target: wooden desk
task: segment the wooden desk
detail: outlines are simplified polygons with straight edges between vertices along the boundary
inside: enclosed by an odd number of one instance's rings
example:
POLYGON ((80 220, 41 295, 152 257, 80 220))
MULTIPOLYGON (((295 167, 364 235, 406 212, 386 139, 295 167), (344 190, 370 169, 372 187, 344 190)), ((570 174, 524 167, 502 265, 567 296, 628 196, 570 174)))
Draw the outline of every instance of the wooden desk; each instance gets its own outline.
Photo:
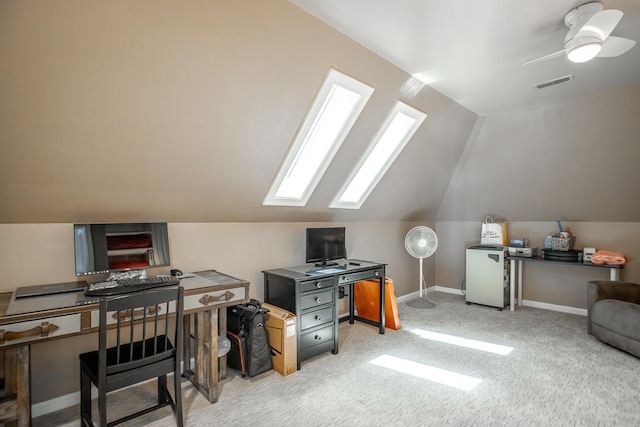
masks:
MULTIPOLYGON (((18 427, 31 425, 30 360, 31 344, 84 334, 97 332, 99 325, 99 305, 94 297, 85 298, 83 292, 77 292, 16 299, 14 292, 0 294, 0 350, 5 350, 0 364, 4 370, 4 393, 0 393, 0 423, 16 419, 18 427)), ((222 358, 219 368, 217 352, 219 334, 226 336, 226 306, 249 302, 249 282, 212 270, 195 273, 195 277, 182 279, 180 284, 185 288, 184 307, 184 342, 183 373, 212 404, 218 400, 218 380, 226 375, 226 358, 222 358)))

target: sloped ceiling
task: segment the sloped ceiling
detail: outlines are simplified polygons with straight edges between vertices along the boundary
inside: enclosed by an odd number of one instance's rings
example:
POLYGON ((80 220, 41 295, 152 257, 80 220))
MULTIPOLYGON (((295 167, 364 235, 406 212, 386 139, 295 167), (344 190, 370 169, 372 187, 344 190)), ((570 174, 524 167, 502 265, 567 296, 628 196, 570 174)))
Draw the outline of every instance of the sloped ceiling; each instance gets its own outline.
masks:
MULTIPOLYGON (((525 1, 499 0, 462 0, 450 1, 428 0, 289 0, 292 2, 411 74, 423 74, 434 88, 480 115, 491 115, 519 107, 545 104, 640 80, 640 44, 623 55, 615 58, 597 58, 585 64, 573 64, 564 56, 523 67, 523 63, 561 50, 568 29, 564 23, 564 14, 588 0, 547 0, 525 1), (533 85, 568 75, 576 77, 571 82, 546 90, 537 90, 533 85)), ((617 9, 625 14, 611 35, 640 41, 640 3, 636 0, 608 0, 602 2, 604 9, 617 9)))
POLYGON ((1 189, 0 222, 55 222, 161 220, 172 221, 331 221, 420 219, 434 216, 477 116, 428 86, 418 90, 408 74, 286 1, 249 2, 146 1, 128 2, 4 2, 0 3, 0 140, 4 148, 0 164, 1 189), (288 208, 261 206, 268 189, 306 111, 330 66, 372 85, 375 92, 306 208, 288 208), (429 114, 427 119, 361 210, 329 210, 329 204, 398 98, 429 114))
MULTIPOLYGON (((3 153, 0 157, 0 223, 18 223, 162 220, 171 222, 388 221, 431 221, 464 216, 475 219, 488 213, 483 205, 459 202, 482 197, 477 188, 464 183, 482 182, 485 177, 470 152, 475 145, 474 132, 481 134, 479 141, 493 141, 492 151, 517 136, 518 129, 510 128, 502 114, 492 121, 478 122, 478 114, 432 87, 418 85, 409 73, 287 1, 214 2, 155 0, 128 2, 81 2, 65 0, 58 2, 0 2, 0 142, 3 153), (329 66, 375 87, 375 92, 305 208, 262 207, 262 201, 329 66), (426 120, 360 210, 334 210, 327 207, 398 98, 429 114, 426 120), (489 123, 507 127, 487 132, 489 123)), ((532 114, 542 118, 547 110, 520 111, 516 123, 532 114)), ((538 171, 526 158, 527 175, 532 181, 538 171)), ((549 130, 550 147, 565 131, 549 130)), ((637 213, 619 203, 626 219, 637 213)), ((625 138, 623 155, 632 155, 625 138)))
MULTIPOLYGON (((640 113, 640 81, 588 94, 542 108, 522 109, 507 113, 481 118, 465 149, 437 216, 440 221, 479 221, 487 215, 497 215, 512 221, 549 221, 618 222, 640 222, 640 199, 637 195, 640 173, 637 162, 640 157, 640 121, 636 119, 640 113)), ((639 236, 628 235, 629 241, 635 241, 639 236)))

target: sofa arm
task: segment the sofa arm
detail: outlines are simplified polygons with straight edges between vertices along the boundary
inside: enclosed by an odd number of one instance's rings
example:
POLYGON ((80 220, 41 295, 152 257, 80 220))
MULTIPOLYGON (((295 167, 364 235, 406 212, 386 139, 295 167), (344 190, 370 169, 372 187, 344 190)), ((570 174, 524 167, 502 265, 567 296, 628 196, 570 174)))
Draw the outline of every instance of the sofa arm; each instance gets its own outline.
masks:
POLYGON ((640 304, 640 284, 632 282, 618 281, 589 281, 587 285, 587 304, 588 326, 588 332, 591 333, 591 311, 594 304, 598 301, 604 299, 611 299, 631 302, 636 304, 640 304))

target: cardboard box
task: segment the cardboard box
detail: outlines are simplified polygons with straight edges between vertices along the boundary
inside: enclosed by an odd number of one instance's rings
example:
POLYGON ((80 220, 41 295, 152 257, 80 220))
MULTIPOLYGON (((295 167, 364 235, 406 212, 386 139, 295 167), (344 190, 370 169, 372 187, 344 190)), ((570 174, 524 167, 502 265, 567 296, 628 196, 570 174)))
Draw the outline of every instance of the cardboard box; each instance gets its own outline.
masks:
POLYGON ((269 344, 272 351, 272 361, 274 370, 284 376, 296 372, 297 368, 297 351, 296 328, 296 317, 293 313, 267 303, 263 303, 262 307, 269 309, 269 313, 265 313, 265 323, 269 337, 269 344))

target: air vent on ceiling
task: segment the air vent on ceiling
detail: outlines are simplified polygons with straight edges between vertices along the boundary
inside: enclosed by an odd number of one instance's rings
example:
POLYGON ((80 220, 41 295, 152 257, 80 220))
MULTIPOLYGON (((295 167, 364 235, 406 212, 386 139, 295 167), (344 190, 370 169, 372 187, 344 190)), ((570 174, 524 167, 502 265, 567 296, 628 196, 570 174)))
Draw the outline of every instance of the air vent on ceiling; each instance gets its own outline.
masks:
POLYGON ((554 79, 544 82, 535 85, 536 88, 541 89, 551 86, 567 82, 573 80, 574 76, 572 75, 569 75, 565 76, 554 79))

